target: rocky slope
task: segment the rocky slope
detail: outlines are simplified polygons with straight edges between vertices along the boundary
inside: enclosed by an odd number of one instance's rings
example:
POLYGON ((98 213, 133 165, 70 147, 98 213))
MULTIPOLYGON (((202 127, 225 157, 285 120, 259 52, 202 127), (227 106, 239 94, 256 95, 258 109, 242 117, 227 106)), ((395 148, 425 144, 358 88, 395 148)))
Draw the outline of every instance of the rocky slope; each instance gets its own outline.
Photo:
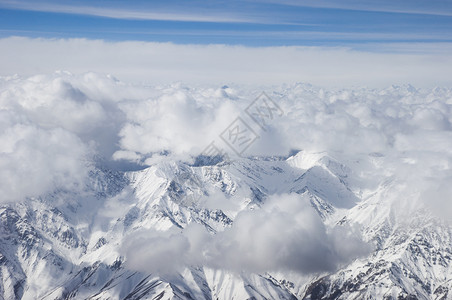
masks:
MULTIPOLYGON (((357 162, 342 162, 324 153, 300 152, 292 157, 265 157, 245 158, 234 161, 221 161, 212 165, 191 165, 180 162, 161 162, 143 170, 123 173, 97 167, 91 172, 90 184, 79 191, 61 190, 0 208, 0 298, 7 299, 450 299, 452 295, 452 232, 450 224, 434 217, 428 210, 414 208, 407 217, 395 212, 390 195, 399 184, 389 176, 380 179, 375 186, 359 185, 350 165, 357 162), (175 272, 161 272, 157 270, 135 268, 128 264, 135 252, 124 250, 133 235, 147 229, 163 232, 174 230, 182 232, 192 224, 199 224, 213 236, 231 227, 240 212, 260 209, 271 195, 296 194, 299 198, 308 200, 329 231, 347 227, 356 229, 373 251, 341 264, 331 271, 297 272, 289 270, 239 271, 192 263, 175 272), (221 202, 209 202, 213 196, 221 202)), ((375 156, 365 156, 363 163, 375 163, 375 156)), ((344 249, 349 245, 339 243, 344 249)))

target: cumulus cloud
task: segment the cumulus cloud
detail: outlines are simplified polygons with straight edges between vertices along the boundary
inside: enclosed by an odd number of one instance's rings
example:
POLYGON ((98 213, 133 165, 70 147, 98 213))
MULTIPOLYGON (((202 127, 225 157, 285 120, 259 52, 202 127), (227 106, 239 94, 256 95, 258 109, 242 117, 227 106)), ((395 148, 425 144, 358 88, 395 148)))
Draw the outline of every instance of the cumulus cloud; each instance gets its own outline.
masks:
POLYGON ((123 151, 135 152, 144 155, 151 153, 158 153, 165 150, 179 155, 201 153, 204 148, 226 127, 233 117, 239 113, 238 109, 227 96, 221 98, 213 97, 209 100, 210 93, 204 95, 177 88, 170 88, 162 95, 157 98, 153 98, 138 102, 129 102, 123 103, 119 106, 125 111, 129 122, 124 125, 119 134, 121 138, 120 144, 123 151))
POLYGON ((163 232, 151 231, 143 231, 130 237, 123 250, 128 259, 129 267, 144 271, 153 270, 167 274, 189 265, 201 264, 214 268, 226 269, 237 272, 243 271, 258 272, 289 270, 301 273, 313 273, 333 270, 342 264, 366 254, 371 250, 372 246, 363 242, 358 233, 349 228, 327 228, 311 206, 309 200, 297 195, 284 195, 271 196, 261 209, 240 212, 236 217, 232 226, 214 235, 208 234, 206 230, 198 225, 191 225, 181 232, 167 231, 163 232))
POLYGON ((114 93, 115 89, 119 84, 113 79, 93 74, 87 74, 77 77, 62 72, 47 76, 40 75, 22 79, 18 77, 4 78, 0 83, 0 172, 2 197, 1 202, 18 201, 60 188, 66 189, 83 188, 88 173, 94 157, 103 157, 108 158, 117 150, 118 134, 126 115, 118 109, 116 102, 120 100, 114 93))
MULTIPOLYGON (((83 187, 91 165, 100 162, 128 170, 138 166, 144 167, 163 159, 192 161, 213 141, 220 150, 236 155, 220 136, 238 116, 259 136, 241 155, 287 155, 292 148, 328 153, 351 167, 345 179, 353 191, 373 190, 387 179, 396 179, 399 185, 391 191, 390 198, 397 202, 400 211, 425 207, 443 219, 450 219, 451 207, 449 182, 451 178, 452 152, 452 90, 447 88, 419 89, 408 85, 377 89, 327 89, 304 84, 296 84, 266 87, 208 85, 187 87, 183 84, 152 85, 123 83, 113 77, 90 73, 75 75, 65 72, 27 77, 13 76, 0 79, 0 178, 1 202, 19 201, 59 188, 71 189, 83 187), (279 105, 283 113, 273 116, 263 128, 244 111, 263 90, 279 105)), ((129 236, 122 249, 131 268, 147 271, 151 270, 166 274, 172 274, 187 265, 200 265, 237 271, 245 270, 256 272, 288 270, 303 273, 313 273, 332 270, 370 251, 370 245, 363 243, 353 227, 326 226, 311 207, 308 200, 298 195, 279 195, 270 197, 260 209, 242 211, 236 216, 232 226, 212 236, 203 227, 193 224, 182 230, 175 228, 163 232, 143 230, 129 236)), ((233 203, 224 204, 223 194, 214 194, 205 203, 210 208, 229 208, 233 203)), ((120 204, 119 202, 105 212, 102 227, 120 204)))
MULTIPOLYGON (((75 75, 65 72, 27 77, 3 77, 0 82, 0 121, 2 144, 1 152, 3 161, 2 177, 10 179, 4 181, 8 199, 34 194, 26 190, 40 192, 47 188, 27 188, 10 182, 24 182, 14 169, 27 165, 36 172, 33 178, 42 173, 42 186, 48 187, 61 176, 47 174, 70 174, 66 178, 78 183, 83 176, 82 162, 97 157, 109 164, 125 169, 133 169, 134 164, 144 166, 152 164, 164 157, 192 161, 212 142, 221 150, 235 156, 235 152, 220 136, 238 116, 259 136, 241 155, 287 155, 292 148, 333 153, 345 161, 364 155, 372 154, 381 157, 386 170, 413 172, 412 168, 418 168, 417 172, 428 174, 450 168, 451 154, 452 91, 446 88, 420 89, 410 86, 393 86, 383 89, 327 89, 304 84, 285 85, 259 88, 239 85, 222 86, 212 85, 191 87, 181 84, 155 85, 127 84, 112 77, 90 73, 75 75), (268 120, 265 128, 261 127, 244 111, 264 89, 283 112, 268 120), (52 158, 66 156, 57 164, 52 158), (33 155, 39 156, 42 152, 42 159, 34 159, 33 155), (45 172, 54 166, 55 172, 45 172), (66 167, 61 161, 67 161, 66 167)), ((355 165, 357 173, 376 174, 361 165, 355 165)), ((366 180, 374 181, 368 174, 366 180)))
POLYGON ((0 152, 0 188, 2 195, 0 202, 21 201, 25 197, 36 196, 48 191, 55 187, 59 187, 71 190, 84 184, 84 180, 87 174, 87 158, 88 150, 76 135, 61 129, 42 130, 33 125, 15 124, 7 128, 0 129, 0 142, 2 146, 0 152))

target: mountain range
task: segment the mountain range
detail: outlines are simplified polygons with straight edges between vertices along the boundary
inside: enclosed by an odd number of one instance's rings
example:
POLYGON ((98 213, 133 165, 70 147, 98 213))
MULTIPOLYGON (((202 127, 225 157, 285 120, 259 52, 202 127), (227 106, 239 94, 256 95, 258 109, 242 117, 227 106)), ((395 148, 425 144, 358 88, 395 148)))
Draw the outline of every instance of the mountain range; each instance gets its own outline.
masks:
POLYGON ((427 208, 420 206, 399 207, 403 182, 392 173, 378 177, 370 184, 360 181, 358 171, 361 165, 378 167, 385 158, 383 154, 373 153, 345 161, 326 152, 299 151, 290 156, 258 156, 245 158, 205 160, 195 164, 172 160, 162 161, 137 171, 117 171, 98 164, 91 166, 88 184, 75 190, 58 189, 38 197, 31 197, 20 202, 4 205, 0 209, 0 298, 5 299, 452 299, 452 227, 447 221, 437 217, 427 208), (274 218, 275 210, 283 217, 274 218), (284 203, 299 203, 289 206, 284 203))

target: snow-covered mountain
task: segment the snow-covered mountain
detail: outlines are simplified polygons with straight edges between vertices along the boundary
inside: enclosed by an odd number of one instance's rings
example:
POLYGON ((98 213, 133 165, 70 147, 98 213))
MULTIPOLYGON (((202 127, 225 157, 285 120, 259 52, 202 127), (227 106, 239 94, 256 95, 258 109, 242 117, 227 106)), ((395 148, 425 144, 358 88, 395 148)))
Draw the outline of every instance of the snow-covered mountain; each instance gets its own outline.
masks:
MULTIPOLYGON (((0 294, 3 299, 450 299, 452 295, 452 230, 450 224, 435 217, 427 210, 414 208, 406 217, 396 211, 389 195, 399 188, 397 179, 385 176, 377 185, 364 188, 355 183, 357 176, 346 162, 342 162, 325 153, 301 151, 291 157, 255 157, 221 162, 211 165, 194 165, 172 161, 158 163, 142 170, 122 173, 99 167, 92 167, 89 184, 80 192, 57 190, 42 197, 30 198, 22 202, 2 206, 0 210, 0 294), (298 201, 308 201, 322 224, 330 232, 344 228, 354 228, 369 247, 349 259, 341 260, 334 269, 299 272, 285 268, 265 272, 255 271, 245 266, 241 269, 207 259, 202 255, 191 254, 186 260, 182 256, 193 251, 213 251, 209 248, 195 249, 196 245, 183 243, 184 231, 190 231, 193 224, 200 225, 209 237, 225 234, 234 227, 235 220, 248 211, 262 210, 270 197, 293 193, 298 201), (152 232, 174 232, 173 237, 158 236, 150 240, 143 236, 143 229, 152 232), (161 258, 161 264, 149 258, 146 252, 157 252, 163 258, 167 252, 170 261, 161 258), (171 248, 184 251, 172 257, 171 248)), ((341 236, 328 235, 339 240, 333 250, 339 253, 350 253, 350 242, 341 236)), ((377 164, 383 157, 368 155, 349 164, 377 164)), ((227 253, 213 258, 220 260, 227 253)))
POLYGON ((452 88, 418 89, 412 86, 394 86, 384 89, 350 89, 328 90, 301 83, 268 88, 265 95, 262 90, 239 86, 205 87, 188 87, 181 84, 154 86, 127 84, 112 77, 91 73, 76 75, 61 73, 23 78, 15 76, 0 79, 0 299, 452 299, 452 201, 452 88), (238 124, 249 129, 248 136, 234 139, 238 124), (204 152, 206 145, 218 147, 219 153, 204 152), (256 105, 264 115, 256 115, 256 105))

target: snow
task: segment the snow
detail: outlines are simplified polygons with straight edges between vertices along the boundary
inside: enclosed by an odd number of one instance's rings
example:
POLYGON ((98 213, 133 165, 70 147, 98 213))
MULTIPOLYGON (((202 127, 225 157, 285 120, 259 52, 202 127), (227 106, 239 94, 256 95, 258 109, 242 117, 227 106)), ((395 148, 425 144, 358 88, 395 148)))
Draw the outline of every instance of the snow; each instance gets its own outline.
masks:
POLYGON ((452 158, 449 145, 452 97, 451 89, 420 90, 408 87, 393 87, 382 90, 329 91, 302 84, 277 88, 271 95, 278 98, 287 118, 275 119, 268 131, 259 132, 264 143, 256 143, 245 155, 211 165, 193 164, 203 142, 221 133, 226 121, 216 124, 215 119, 228 119, 221 111, 238 112, 244 94, 251 95, 253 91, 237 87, 224 89, 200 88, 189 90, 177 85, 166 88, 119 86, 119 82, 91 74, 80 78, 62 74, 2 81, 0 92, 1 113, 6 116, 1 121, 0 139, 6 145, 1 151, 0 164, 7 161, 16 164, 23 158, 25 177, 9 176, 15 169, 5 162, 1 171, 2 186, 9 184, 1 199, 0 218, 0 298, 55 299, 72 297, 76 299, 173 298, 191 299, 283 299, 331 297, 339 299, 353 299, 415 296, 420 299, 447 299, 452 289, 452 231, 448 183, 452 158), (191 113, 209 129, 198 128, 203 137, 192 141, 193 133, 185 136, 154 115, 170 112, 168 99, 183 106, 172 115, 185 119, 175 127, 182 128, 191 113), (53 142, 63 135, 77 151, 64 152, 64 146, 46 154, 46 148, 31 136, 10 128, 32 129, 46 141, 53 142), (62 97, 59 110, 74 109, 80 114, 43 123, 39 109, 52 113, 46 106, 57 101, 55 94, 62 97), (281 135, 280 153, 264 155, 265 145, 271 141, 271 130, 281 135), (123 91, 117 95, 104 92, 99 83, 123 91), (65 154, 84 162, 72 171, 73 161, 65 162, 65 154), (40 152, 41 161, 35 164, 28 153, 40 152), (21 190, 29 175, 35 188, 21 190), (153 125, 166 132, 152 129, 153 141, 145 141, 153 125), (122 99, 127 90, 139 99, 122 99), (177 134, 178 146, 172 145, 171 134, 177 134), (96 138, 107 132, 109 137, 96 143, 96 138), (45 170, 46 162, 53 159, 51 169, 45 170), (85 130, 92 127, 98 131, 95 135, 85 130), (161 144, 157 143, 159 133, 165 138, 161 144), (150 118, 146 113, 148 108, 155 110, 150 118), (289 148, 302 150, 287 155, 289 148), (32 179, 42 173, 44 181, 32 179), (18 155, 14 147, 25 150, 18 155), (55 180, 62 174, 68 178, 55 180))

